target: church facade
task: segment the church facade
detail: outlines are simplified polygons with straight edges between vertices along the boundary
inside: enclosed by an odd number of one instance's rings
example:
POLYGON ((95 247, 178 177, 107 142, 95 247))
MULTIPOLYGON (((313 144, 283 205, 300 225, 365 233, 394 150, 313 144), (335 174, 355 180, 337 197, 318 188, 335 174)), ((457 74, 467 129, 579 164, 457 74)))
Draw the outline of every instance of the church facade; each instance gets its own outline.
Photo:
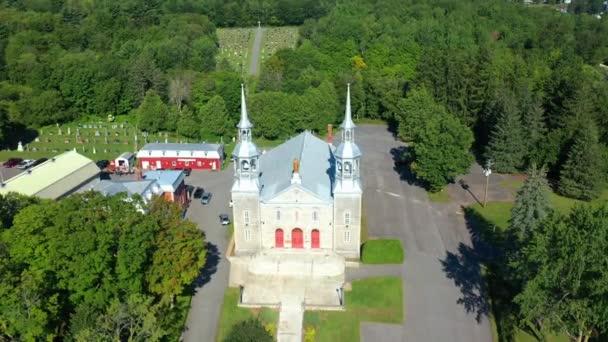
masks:
POLYGON ((301 319, 294 321, 301 326, 304 309, 331 310, 343 310, 345 270, 348 260, 358 260, 360 255, 362 189, 360 177, 361 153, 355 142, 355 126, 352 120, 350 105, 350 89, 348 91, 341 143, 336 147, 306 131, 265 153, 261 153, 252 139, 253 126, 248 117, 244 89, 242 89, 241 119, 237 126, 239 131, 239 141, 233 152, 234 180, 231 192, 233 207, 234 237, 227 255, 230 262, 230 286, 241 288, 239 306, 258 307, 266 306, 281 308, 280 322, 278 332, 279 341, 292 341, 280 336, 294 323, 293 312, 301 319), (292 312, 284 315, 283 310, 292 312))
POLYGON ((345 115, 341 128, 342 139, 337 147, 305 131, 266 153, 261 154, 252 139, 253 124, 249 121, 244 90, 242 89, 241 119, 237 126, 239 133, 239 141, 232 155, 234 163, 234 182, 231 192, 233 204, 234 238, 234 256, 251 256, 264 251, 287 251, 291 253, 302 254, 319 252, 332 253, 348 259, 358 259, 360 251, 361 209, 362 188, 360 179, 361 153, 355 142, 355 125, 352 120, 350 104, 350 88, 347 95, 345 115))

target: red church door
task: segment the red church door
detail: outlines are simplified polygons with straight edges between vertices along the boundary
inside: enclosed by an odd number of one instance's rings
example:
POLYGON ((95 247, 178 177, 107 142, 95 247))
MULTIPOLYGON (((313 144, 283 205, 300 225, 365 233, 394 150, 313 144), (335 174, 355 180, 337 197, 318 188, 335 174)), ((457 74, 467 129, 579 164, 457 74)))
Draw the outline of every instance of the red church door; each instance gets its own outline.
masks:
POLYGON ((275 248, 283 248, 284 246, 284 233, 282 229, 276 229, 275 234, 275 248))
POLYGON ((294 228, 292 231, 291 238, 292 244, 292 248, 303 248, 303 232, 302 230, 298 228, 294 228))
POLYGON ((320 248, 320 234, 319 230, 315 229, 313 229, 311 235, 311 247, 314 248, 320 248))

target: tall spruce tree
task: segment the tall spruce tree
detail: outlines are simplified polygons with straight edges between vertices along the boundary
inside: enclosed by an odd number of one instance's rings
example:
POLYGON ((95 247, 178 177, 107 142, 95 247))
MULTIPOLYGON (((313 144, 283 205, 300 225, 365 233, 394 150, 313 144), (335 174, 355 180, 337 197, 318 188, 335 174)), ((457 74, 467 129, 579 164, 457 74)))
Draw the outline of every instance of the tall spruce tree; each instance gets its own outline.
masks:
POLYGON ((575 134, 573 144, 568 154, 568 157, 561 170, 559 184, 559 192, 566 196, 584 200, 591 200, 597 198, 599 195, 603 181, 601 156, 602 152, 598 140, 597 128, 593 122, 589 121, 580 127, 575 134))
POLYGON ((533 164, 528 173, 528 178, 517 194, 515 203, 511 211, 511 218, 509 224, 509 228, 514 235, 518 237, 520 241, 527 241, 532 232, 537 226, 550 212, 551 208, 548 195, 550 191, 542 170, 538 169, 533 164))
POLYGON ((486 151, 486 158, 493 160, 496 171, 503 173, 511 173, 515 172, 523 166, 526 149, 526 143, 524 139, 524 131, 519 110, 516 107, 511 97, 507 97, 500 100, 498 104, 501 113, 490 137, 490 141, 486 151))
POLYGON ((544 120, 544 111, 540 102, 534 101, 530 106, 526 108, 523 117, 524 130, 526 135, 525 140, 527 144, 527 150, 525 160, 527 166, 537 165, 540 166, 544 165, 547 161, 547 152, 542 143, 547 132, 546 126, 544 120))

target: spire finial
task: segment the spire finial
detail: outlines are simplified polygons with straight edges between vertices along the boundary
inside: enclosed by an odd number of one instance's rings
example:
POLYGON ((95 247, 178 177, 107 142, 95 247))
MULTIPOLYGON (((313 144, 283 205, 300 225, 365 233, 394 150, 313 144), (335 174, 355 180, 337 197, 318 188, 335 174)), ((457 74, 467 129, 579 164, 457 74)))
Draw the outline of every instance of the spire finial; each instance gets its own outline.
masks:
POLYGON ((347 83, 347 96, 346 100, 345 117, 343 122, 340 126, 344 129, 352 129, 356 127, 353 121, 352 120, 351 105, 350 94, 350 83, 347 83))
POLYGON ((238 128, 243 129, 249 129, 253 127, 253 126, 249 120, 247 110, 245 97, 244 84, 241 84, 241 117, 240 121, 237 126, 238 128))

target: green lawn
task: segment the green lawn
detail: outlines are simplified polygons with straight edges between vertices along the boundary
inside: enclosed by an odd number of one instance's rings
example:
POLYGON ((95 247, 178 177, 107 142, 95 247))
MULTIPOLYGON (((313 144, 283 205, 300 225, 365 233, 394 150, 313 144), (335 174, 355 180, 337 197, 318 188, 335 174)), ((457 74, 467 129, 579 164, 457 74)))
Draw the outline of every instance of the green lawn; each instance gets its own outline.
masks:
POLYGON ((396 277, 379 277, 360 280, 352 282, 352 291, 345 293, 345 311, 341 312, 327 311, 306 311, 304 317, 304 327, 314 327, 316 334, 315 342, 330 342, 343 341, 352 342, 359 341, 360 323, 363 321, 374 322, 393 323, 397 324, 403 322, 403 292, 401 279, 396 277))
POLYGON ((272 328, 272 335, 276 337, 276 329, 278 322, 278 312, 269 308, 255 309, 237 307, 240 289, 238 288, 227 288, 224 296, 224 300, 221 313, 216 341, 222 341, 228 334, 234 325, 240 322, 248 319, 257 317, 267 328, 272 328))
POLYGON ((361 261, 366 264, 401 264, 404 260, 404 252, 400 240, 394 239, 380 239, 376 240, 369 240, 363 244, 361 261))
POLYGON ((428 197, 430 201, 435 202, 445 203, 450 201, 450 197, 446 189, 445 188, 437 192, 427 192, 428 197))

